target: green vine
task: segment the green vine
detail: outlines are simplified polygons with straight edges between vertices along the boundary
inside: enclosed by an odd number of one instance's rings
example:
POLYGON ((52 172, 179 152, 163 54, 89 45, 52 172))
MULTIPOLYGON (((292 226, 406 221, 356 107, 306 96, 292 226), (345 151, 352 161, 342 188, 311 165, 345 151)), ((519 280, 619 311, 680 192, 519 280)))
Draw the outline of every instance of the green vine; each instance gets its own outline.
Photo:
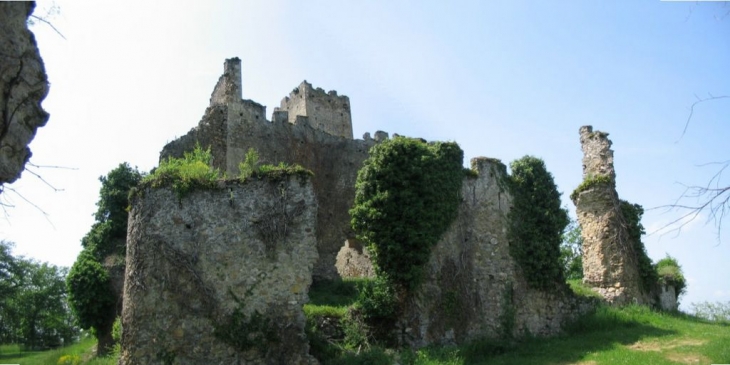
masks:
POLYGON ((627 230, 629 243, 635 257, 638 268, 640 278, 640 288, 646 293, 651 292, 657 285, 659 278, 652 262, 648 256, 644 245, 641 240, 641 236, 646 233, 641 221, 644 211, 642 206, 637 204, 632 204, 624 200, 620 200, 620 208, 627 230))
POLYGON ((510 253, 520 266, 528 283, 533 287, 541 289, 548 289, 559 283, 564 283, 562 266, 560 260, 560 245, 562 241, 562 233, 569 222, 568 214, 561 206, 560 193, 557 189, 552 176, 547 170, 544 163, 541 159, 531 156, 526 156, 511 163, 512 174, 510 188, 513 198, 513 206, 508 215, 508 236, 510 243, 510 253))
POLYGON ((427 143, 423 140, 404 137, 396 137, 374 146, 358 175, 354 205, 350 211, 352 227, 362 241, 368 245, 377 275, 388 279, 392 284, 411 291, 421 283, 424 265, 430 257, 431 249, 438 241, 457 215, 464 172, 462 167, 463 152, 456 143, 450 142, 427 143))

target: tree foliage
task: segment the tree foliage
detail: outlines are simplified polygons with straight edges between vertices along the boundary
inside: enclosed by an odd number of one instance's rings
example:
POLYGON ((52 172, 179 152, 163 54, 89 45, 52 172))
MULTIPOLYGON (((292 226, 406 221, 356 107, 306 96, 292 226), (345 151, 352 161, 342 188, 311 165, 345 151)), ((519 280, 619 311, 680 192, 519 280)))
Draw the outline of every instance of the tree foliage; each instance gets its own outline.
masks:
POLYGON ((69 294, 69 303, 78 320, 80 326, 85 329, 94 328, 99 342, 99 354, 105 353, 110 345, 112 324, 116 316, 116 304, 115 295, 112 291, 109 273, 102 263, 110 256, 125 257, 129 198, 130 193, 143 179, 144 175, 125 162, 121 164, 106 175, 99 178, 102 184, 97 211, 94 215, 96 221, 82 241, 83 249, 70 271, 66 281, 69 294))
POLYGON ((66 280, 69 293, 69 302, 78 320, 80 326, 85 329, 106 325, 109 320, 114 318, 114 299, 107 270, 100 264, 89 250, 85 249, 79 255, 71 269, 66 280))
POLYGON ((582 254, 582 246, 583 242, 581 228, 577 221, 571 220, 563 235, 560 250, 560 261, 563 268, 565 279, 568 280, 583 279, 582 254))
POLYGON ((460 190, 463 177, 463 152, 455 142, 437 142, 429 143, 415 138, 397 137, 374 146, 358 174, 355 201, 350 213, 352 226, 359 238, 369 246, 377 275, 406 290, 414 289, 420 282, 424 265, 429 259, 431 250, 455 218, 460 200, 460 190))
POLYGON ((99 178, 102 184, 99 200, 96 204, 98 208, 94 215, 96 221, 89 232, 82 240, 82 246, 95 256, 100 263, 106 257, 113 254, 124 256, 126 247, 126 241, 128 209, 129 204, 128 200, 129 192, 140 183, 145 176, 126 162, 121 164, 106 175, 99 178))
POLYGON ((0 343, 18 343, 29 349, 44 349, 68 344, 77 334, 77 329, 74 325, 72 314, 67 305, 65 281, 66 269, 45 263, 41 263, 21 257, 16 257, 11 254, 12 243, 0 241, 0 275, 2 279, 0 286, 2 293, 0 297, 0 343))
POLYGON ((519 263, 529 284, 534 287, 546 289, 564 281, 563 268, 560 261, 562 234, 569 222, 567 212, 561 208, 560 194, 557 189, 552 175, 547 170, 544 163, 541 159, 531 156, 526 156, 520 159, 513 161, 510 165, 512 172, 510 187, 513 198, 513 206, 509 214, 508 236, 510 243, 510 254, 519 263))

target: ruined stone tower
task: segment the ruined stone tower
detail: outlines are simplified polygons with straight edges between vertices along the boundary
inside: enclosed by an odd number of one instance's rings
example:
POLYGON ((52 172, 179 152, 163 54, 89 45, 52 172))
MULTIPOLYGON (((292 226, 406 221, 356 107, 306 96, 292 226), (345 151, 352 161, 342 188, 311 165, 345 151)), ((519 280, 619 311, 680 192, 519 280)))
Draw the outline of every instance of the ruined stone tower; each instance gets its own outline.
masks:
POLYGON ((336 255, 346 240, 355 238, 350 225, 349 210, 354 199, 357 173, 368 154, 369 149, 380 140, 388 138, 386 133, 377 131, 373 140, 368 133, 361 139, 353 139, 350 103, 349 98, 334 91, 327 92, 304 81, 282 101, 280 107, 275 108, 270 121, 266 119, 266 107, 254 101, 242 99, 241 60, 236 57, 225 61, 224 70, 210 98, 210 104, 199 124, 184 136, 168 144, 163 148, 160 158, 182 157, 185 151, 192 151, 198 142, 204 148, 210 147, 214 166, 224 171, 230 176, 238 176, 239 164, 243 161, 248 150, 253 147, 259 154, 261 164, 298 164, 314 172, 312 180, 318 206, 316 232, 319 258, 314 267, 314 278, 333 278, 338 276, 335 266, 336 255))
POLYGON ((613 162, 613 152, 610 147, 612 143, 607 137, 608 133, 593 130, 591 126, 582 126, 580 130, 580 139, 583 152, 583 183, 571 196, 577 210, 578 220, 581 226, 583 241, 583 258, 584 282, 594 288, 610 303, 621 305, 636 302, 644 302, 640 287, 636 255, 628 238, 627 228, 621 212, 619 199, 615 186, 615 174, 613 162))

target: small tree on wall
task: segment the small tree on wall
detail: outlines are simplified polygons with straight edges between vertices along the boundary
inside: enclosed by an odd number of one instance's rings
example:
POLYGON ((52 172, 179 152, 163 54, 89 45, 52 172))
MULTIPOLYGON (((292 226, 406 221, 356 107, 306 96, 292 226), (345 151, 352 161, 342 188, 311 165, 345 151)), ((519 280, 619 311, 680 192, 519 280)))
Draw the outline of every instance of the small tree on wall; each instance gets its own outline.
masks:
POLYGON ((544 163, 541 159, 531 156, 526 156, 520 159, 513 161, 510 165, 512 172, 510 188, 513 198, 513 205, 508 217, 509 222, 508 235, 510 243, 510 254, 519 264, 522 269, 529 284, 535 288, 548 289, 556 284, 564 282, 563 269, 560 259, 561 254, 560 247, 562 240, 562 234, 569 222, 568 214, 561 206, 560 193, 557 189, 552 175, 547 170, 544 163))

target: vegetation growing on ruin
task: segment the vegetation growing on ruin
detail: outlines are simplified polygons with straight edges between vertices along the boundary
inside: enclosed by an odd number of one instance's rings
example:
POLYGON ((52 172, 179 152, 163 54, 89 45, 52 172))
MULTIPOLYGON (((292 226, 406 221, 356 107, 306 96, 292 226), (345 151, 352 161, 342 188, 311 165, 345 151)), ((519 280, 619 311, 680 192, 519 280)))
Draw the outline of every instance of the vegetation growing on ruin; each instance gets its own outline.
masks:
POLYGON ((657 285, 659 278, 653 264, 646 251, 646 249, 640 237, 646 233, 641 221, 644 211, 643 206, 636 204, 632 204, 624 200, 620 200, 620 210, 627 230, 629 247, 633 252, 639 272, 640 286, 643 291, 647 293, 651 292, 657 285))
POLYGON ((258 152, 253 148, 249 148, 243 161, 239 165, 239 179, 244 180, 251 178, 261 178, 265 177, 272 180, 280 180, 287 176, 294 175, 304 178, 310 177, 314 175, 312 171, 305 168, 297 164, 291 165, 281 161, 278 165, 266 164, 260 164, 258 152))
POLYGON ((563 269, 560 261, 562 234, 569 221, 567 212, 561 208, 560 194, 554 182, 552 174, 548 172, 542 159, 531 156, 526 156, 512 162, 510 166, 512 171, 510 187, 513 198, 513 206, 508 215, 508 236, 510 243, 510 254, 518 262, 529 284, 536 288, 547 289, 564 282, 563 269))
POLYGON ((162 161, 159 166, 143 179, 143 184, 156 188, 170 185, 179 198, 181 198, 188 194, 193 188, 214 188, 217 184, 217 182, 222 176, 219 170, 211 166, 212 158, 210 147, 204 150, 198 143, 192 152, 185 152, 183 158, 178 158, 170 157, 166 160, 162 161))
POLYGON ((600 175, 596 176, 590 176, 586 177, 580 185, 572 192, 570 196, 571 200, 575 201, 579 194, 584 191, 591 189, 598 186, 607 185, 611 185, 611 178, 606 175, 600 175))
POLYGON ((658 261, 655 266, 656 272, 659 278, 659 282, 662 284, 674 286, 676 293, 675 292, 677 300, 680 295, 684 294, 687 284, 682 271, 681 267, 675 258, 668 255, 666 257, 658 261))
MULTIPOLYGON (((183 158, 169 157, 165 160, 147 176, 142 181, 143 185, 155 188, 170 186, 180 199, 195 189, 212 189, 218 187, 218 181, 227 177, 220 170, 212 166, 213 157, 209 147, 204 150, 198 143, 193 151, 185 152, 183 158)), ((291 175, 307 178, 314 175, 311 171, 297 164, 291 165, 281 162, 277 165, 259 164, 259 154, 253 149, 249 149, 243 162, 239 164, 240 173, 238 177, 242 181, 251 178, 264 178, 275 181, 281 180, 291 175)), ((137 194, 140 189, 135 189, 131 194, 137 194)))
POLYGON ((415 289, 422 279, 423 267, 430 257, 431 248, 435 245, 457 215, 461 185, 464 174, 462 166, 463 152, 455 142, 439 142, 427 143, 420 139, 397 137, 374 146, 358 174, 355 201, 351 210, 352 226, 359 238, 368 245, 376 272, 381 277, 399 288, 410 290, 415 289))

